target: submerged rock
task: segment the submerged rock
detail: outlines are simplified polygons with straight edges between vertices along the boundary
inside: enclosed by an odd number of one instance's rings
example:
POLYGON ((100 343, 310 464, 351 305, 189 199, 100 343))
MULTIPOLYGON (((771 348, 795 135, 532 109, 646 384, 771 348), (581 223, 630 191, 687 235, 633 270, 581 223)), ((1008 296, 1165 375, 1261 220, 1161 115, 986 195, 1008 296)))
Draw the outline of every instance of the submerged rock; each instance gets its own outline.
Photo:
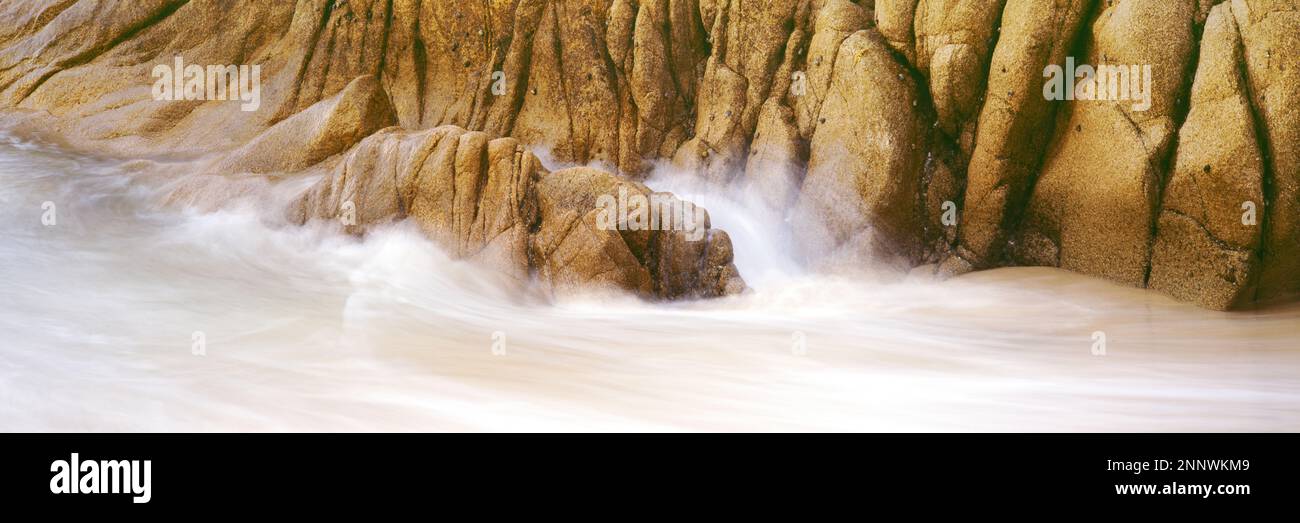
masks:
POLYGON ((312 219, 338 220, 350 233, 362 233, 378 225, 409 218, 449 253, 497 269, 522 281, 534 276, 556 292, 565 293, 604 288, 624 290, 652 298, 714 297, 742 292, 746 287, 732 262, 730 239, 724 232, 709 229, 706 217, 690 231, 645 204, 662 203, 675 210, 687 205, 668 194, 657 195, 636 182, 593 168, 574 168, 548 173, 534 155, 512 138, 490 138, 487 134, 449 126, 420 131, 389 128, 365 139, 346 155, 331 173, 305 194, 293 211, 292 221, 303 223, 312 219), (618 212, 637 214, 640 210, 657 220, 627 225, 618 212), (630 199, 642 204, 639 209, 624 209, 630 199), (611 201, 620 209, 602 205, 611 201))

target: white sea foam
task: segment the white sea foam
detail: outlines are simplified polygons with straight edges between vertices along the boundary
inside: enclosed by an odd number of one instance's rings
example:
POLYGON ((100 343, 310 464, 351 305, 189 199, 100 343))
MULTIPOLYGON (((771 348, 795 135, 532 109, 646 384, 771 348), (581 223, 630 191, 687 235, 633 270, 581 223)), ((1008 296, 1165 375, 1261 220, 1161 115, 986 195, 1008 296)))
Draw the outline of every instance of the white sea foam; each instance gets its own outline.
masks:
POLYGON ((737 265, 755 290, 741 297, 658 305, 626 297, 578 298, 558 301, 465 262, 450 259, 409 225, 397 224, 357 240, 325 225, 286 227, 243 205, 204 214, 162 207, 156 190, 131 178, 118 164, 68 155, 39 146, 0 145, 0 427, 6 430, 1118 430, 1300 430, 1300 308, 1231 314, 1206 311, 1151 293, 1050 269, 1013 269, 979 273, 944 283, 917 281, 882 284, 803 271, 780 236, 768 234, 783 219, 739 194, 702 188, 667 174, 650 179, 651 185, 702 204, 735 242, 737 265), (1091 333, 1107 332, 1107 356, 1093 356, 1091 333), (56 203, 57 225, 42 225, 42 202, 56 203), (195 332, 202 333, 203 355, 195 355, 195 332))

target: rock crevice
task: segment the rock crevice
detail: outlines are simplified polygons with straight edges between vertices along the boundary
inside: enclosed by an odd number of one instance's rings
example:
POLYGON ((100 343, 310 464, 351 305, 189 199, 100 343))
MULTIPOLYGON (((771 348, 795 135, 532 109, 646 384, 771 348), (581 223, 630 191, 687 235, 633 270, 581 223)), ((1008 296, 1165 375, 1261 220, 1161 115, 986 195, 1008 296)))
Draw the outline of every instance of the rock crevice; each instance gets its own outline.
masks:
POLYGON ((943 275, 1008 265, 1049 265, 1161 291, 1212 309, 1240 308, 1300 295, 1300 57, 1300 0, 490 0, 478 3, 447 0, 0 0, 0 110, 79 147, 123 156, 203 159, 204 174, 288 177, 300 172, 329 173, 304 199, 299 219, 339 217, 344 193, 364 201, 356 228, 403 217, 413 219, 450 251, 559 288, 607 283, 657 297, 725 294, 740 288, 724 232, 683 244, 676 231, 639 235, 596 227, 595 199, 621 187, 645 197, 654 193, 636 181, 663 161, 720 185, 741 182, 757 189, 769 206, 787 213, 808 262, 910 268, 935 261, 943 275), (262 74, 260 111, 241 112, 236 101, 152 99, 150 71, 179 57, 189 64, 259 64, 262 74), (1057 99, 1044 94, 1046 68, 1070 64, 1151 66, 1150 107, 1138 110, 1126 99, 1057 99), (600 166, 546 172, 528 148, 557 163, 600 166))

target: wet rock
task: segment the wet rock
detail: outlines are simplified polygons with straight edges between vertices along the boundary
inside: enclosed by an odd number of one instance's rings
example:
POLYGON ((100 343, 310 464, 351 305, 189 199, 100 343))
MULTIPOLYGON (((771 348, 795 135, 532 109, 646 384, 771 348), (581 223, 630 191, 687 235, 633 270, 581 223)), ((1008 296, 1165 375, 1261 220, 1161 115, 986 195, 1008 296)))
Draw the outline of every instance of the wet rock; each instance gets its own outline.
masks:
POLYGON ((1265 170, 1254 125, 1247 79, 1242 72, 1243 50, 1240 33, 1227 4, 1212 10, 1204 29, 1189 113, 1181 129, 1174 171, 1165 191, 1151 263, 1149 287, 1209 308, 1224 309, 1244 305, 1253 299, 1259 271, 1259 248, 1262 236, 1263 185, 1265 170))
POLYGON ((821 108, 822 119, 812 140, 808 170, 794 214, 794 230, 805 255, 814 260, 828 255, 836 263, 843 259, 865 264, 873 258, 908 268, 919 259, 919 247, 924 219, 917 205, 921 176, 923 135, 912 104, 916 87, 902 65, 895 61, 883 37, 871 30, 862 30, 845 39, 839 51, 827 97, 821 108))
POLYGON ((921 0, 916 8, 915 25, 916 54, 915 64, 919 72, 928 79, 930 96, 934 105, 940 129, 960 145, 964 158, 969 158, 974 144, 974 121, 979 112, 985 90, 986 74, 1005 0, 960 1, 956 0, 921 0))
POLYGON ((696 135, 681 146, 673 157, 673 163, 680 169, 696 172, 701 177, 721 184, 743 168, 745 158, 743 154, 747 140, 743 126, 742 117, 746 102, 747 80, 720 61, 714 59, 709 62, 701 88, 702 105, 697 116, 696 135))
POLYGON ((803 95, 793 97, 797 121, 801 136, 806 139, 812 138, 821 113, 821 107, 829 89, 833 70, 842 42, 854 33, 867 27, 871 22, 870 13, 858 5, 845 0, 828 0, 817 13, 814 29, 805 59, 806 91, 803 95))
POLYGON ((1267 211, 1265 220, 1260 279, 1256 299, 1263 301, 1300 294, 1300 86, 1300 28, 1300 2, 1293 0, 1234 0, 1228 4, 1241 34, 1243 63, 1250 90, 1256 125, 1265 153, 1267 211))
POLYGON ((365 75, 356 78, 337 94, 330 98, 317 103, 272 126, 229 155, 212 170, 224 173, 288 173, 300 171, 318 163, 326 158, 345 151, 362 139, 381 129, 397 123, 395 113, 386 93, 375 76, 365 75))
POLYGON ((918 0, 876 0, 874 4, 874 16, 875 24, 893 49, 899 53, 910 63, 915 61, 915 45, 913 29, 918 0))
POLYGON ((724 232, 708 230, 706 217, 695 230, 677 226, 659 214, 654 222, 620 226, 601 198, 627 209, 623 202, 640 197, 643 204, 662 203, 667 209, 694 208, 664 193, 657 198, 645 186, 600 170, 585 167, 549 172, 515 138, 491 138, 485 133, 445 126, 423 131, 385 129, 361 141, 323 180, 305 194, 294 210, 293 221, 301 223, 314 219, 336 220, 349 232, 361 234, 376 226, 408 218, 453 256, 472 260, 524 280, 532 274, 558 294, 604 288, 630 291, 650 298, 686 298, 719 296, 744 291, 744 283, 732 264, 730 243, 724 232))
POLYGON ((745 168, 746 180, 773 209, 786 209, 795 201, 802 179, 802 166, 801 155, 802 143, 794 117, 794 111, 774 100, 769 100, 764 107, 751 146, 751 153, 745 168))
POLYGON ((435 0, 189 0, 37 0, 0 3, 0 115, 78 149, 184 165, 157 175, 202 174, 176 183, 173 202, 208 209, 223 200, 251 196, 279 182, 326 174, 305 199, 298 218, 338 218, 346 200, 356 205, 351 232, 409 217, 457 257, 481 260, 521 279, 537 278, 558 289, 609 286, 658 297, 711 296, 744 288, 728 258, 730 240, 717 230, 688 242, 681 231, 625 231, 600 228, 590 206, 601 192, 624 187, 640 195, 655 194, 633 181, 666 159, 720 186, 739 180, 758 187, 772 206, 791 213, 793 231, 811 262, 842 261, 855 268, 883 263, 902 268, 933 261, 944 276, 1009 264, 1053 265, 1163 291, 1211 308, 1235 308, 1300 294, 1300 54, 1297 0, 1014 0, 776 0, 506 0, 470 3, 435 0), (1067 55, 1082 63, 1152 64, 1152 108, 1137 112, 1120 103, 1048 100, 1043 94, 1045 65, 1063 65, 1067 55), (260 67, 261 107, 245 112, 237 101, 205 99, 154 100, 150 70, 179 58, 196 65, 256 64, 260 67), (602 167, 546 173, 528 147, 560 163, 602 167), (1257 200, 1255 229, 1239 226, 1247 199, 1257 200), (949 201, 961 211, 956 224, 944 223, 949 201))
POLYGON ((1064 102, 1056 137, 1046 157, 1023 218, 1022 238, 1015 255, 1022 264, 1053 265, 1139 287, 1145 284, 1163 179, 1176 131, 1176 100, 1185 96, 1186 78, 1191 70, 1189 60, 1195 44, 1193 32, 1194 1, 1182 0, 1158 3, 1120 0, 1103 9, 1092 24, 1091 52, 1074 60, 1078 67, 1096 68, 1095 81, 1081 76, 1075 83, 1074 100, 1064 102))
POLYGON ((1049 64, 1063 64, 1084 23, 1091 1, 1026 0, 1008 3, 1003 13, 1000 34, 992 56, 984 103, 979 115, 974 147, 968 167, 958 251, 976 270, 1001 264, 1008 233, 1024 206, 1051 134, 1057 102, 1048 100, 1043 96, 1044 68, 1049 64))

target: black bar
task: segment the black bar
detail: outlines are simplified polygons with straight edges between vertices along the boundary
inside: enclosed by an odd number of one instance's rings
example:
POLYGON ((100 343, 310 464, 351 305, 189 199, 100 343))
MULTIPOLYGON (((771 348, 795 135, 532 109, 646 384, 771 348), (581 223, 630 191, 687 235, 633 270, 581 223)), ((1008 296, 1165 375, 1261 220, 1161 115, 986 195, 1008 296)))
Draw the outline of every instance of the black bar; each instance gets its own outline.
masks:
POLYGON ((873 507, 939 509, 950 503, 1047 503, 1062 507, 1142 506, 1159 509, 1197 510, 1287 505, 1298 493, 1296 435, 1151 434, 821 435, 616 435, 242 434, 137 434, 69 435, 12 434, 0 436, 4 466, 0 499, 7 507, 116 509, 130 513, 169 513, 174 509, 219 505, 225 508, 290 507, 305 514, 347 507, 427 508, 433 502, 442 514, 454 507, 482 510, 509 503, 581 507, 583 498, 651 505, 660 508, 679 503, 736 504, 753 509, 789 503, 822 507, 870 502, 873 507), (75 454, 84 461, 149 460, 149 501, 135 504, 135 492, 96 494, 51 492, 52 464, 75 454), (1197 486, 1248 488, 1249 493, 1116 494, 1116 485, 1197 486), (1230 470, 1192 470, 1188 467, 1216 467, 1230 470))

